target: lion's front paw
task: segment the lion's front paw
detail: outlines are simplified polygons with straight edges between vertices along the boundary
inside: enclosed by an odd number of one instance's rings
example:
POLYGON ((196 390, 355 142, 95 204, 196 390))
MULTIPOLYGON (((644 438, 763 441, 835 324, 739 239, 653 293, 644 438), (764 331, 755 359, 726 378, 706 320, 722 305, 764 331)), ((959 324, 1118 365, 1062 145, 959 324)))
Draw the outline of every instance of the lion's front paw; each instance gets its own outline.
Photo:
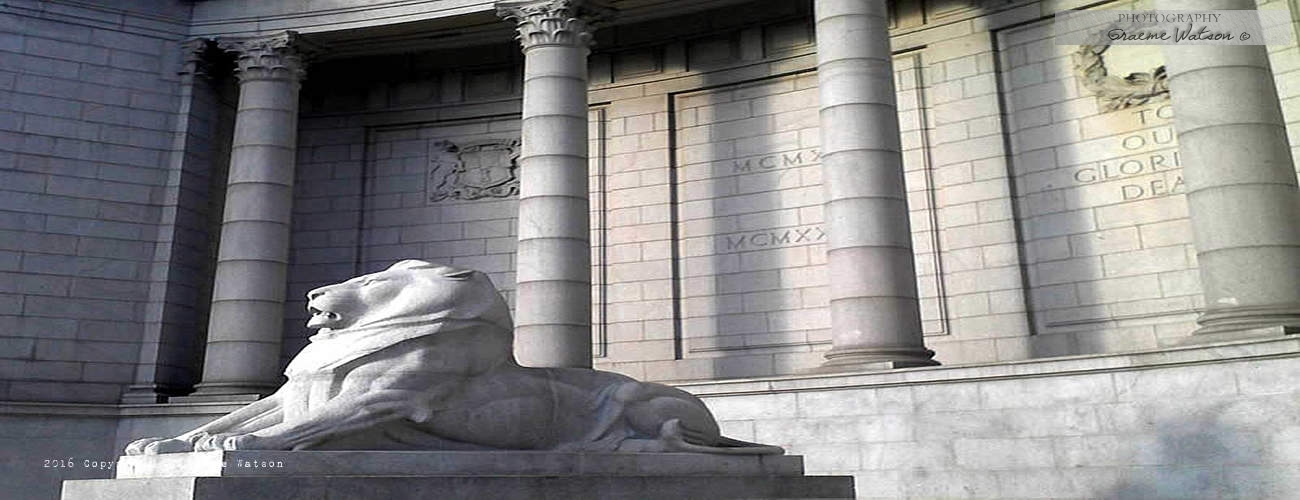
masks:
POLYGON ((127 449, 128 454, 135 454, 152 455, 174 453, 182 453, 194 451, 193 445, 189 441, 180 439, 170 438, 147 438, 133 443, 127 449), (137 447, 138 453, 132 453, 132 447, 137 447))
POLYGON ((227 434, 213 434, 200 437, 195 441, 193 447, 194 451, 216 451, 225 450, 222 446, 225 440, 233 435, 227 434))
POLYGON ((286 449, 275 439, 249 434, 232 435, 228 434, 220 434, 205 437, 197 442, 194 447, 195 451, 238 450, 277 450, 286 449))
POLYGON ((223 450, 245 450, 266 449, 261 446, 258 437, 251 434, 244 434, 246 435, 230 436, 221 441, 220 445, 223 450))
POLYGON ((141 455, 145 454, 145 449, 149 444, 168 439, 164 437, 147 437, 131 442, 125 449, 125 453, 128 455, 141 455))

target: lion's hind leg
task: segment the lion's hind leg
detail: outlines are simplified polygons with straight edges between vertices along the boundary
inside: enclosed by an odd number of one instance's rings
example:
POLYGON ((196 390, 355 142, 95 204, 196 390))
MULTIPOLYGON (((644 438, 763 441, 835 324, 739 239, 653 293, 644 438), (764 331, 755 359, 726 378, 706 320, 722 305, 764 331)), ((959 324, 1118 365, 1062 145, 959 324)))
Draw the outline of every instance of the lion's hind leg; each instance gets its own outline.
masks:
POLYGON ((628 438, 618 442, 617 450, 633 452, 684 452, 755 455, 784 453, 783 448, 739 441, 721 436, 717 421, 702 401, 685 391, 660 384, 637 382, 619 384, 613 392, 606 388, 598 397, 605 410, 616 409, 599 413, 603 418, 597 420, 598 428, 602 433, 615 430, 606 419, 612 415, 620 416, 620 420, 628 431, 628 438))
POLYGON ((666 421, 674 419, 680 420, 684 428, 690 429, 690 443, 713 446, 721 436, 715 419, 704 404, 693 396, 674 388, 657 384, 637 383, 638 398, 629 402, 625 417, 628 423, 643 437, 656 437, 662 434, 662 426, 666 421))

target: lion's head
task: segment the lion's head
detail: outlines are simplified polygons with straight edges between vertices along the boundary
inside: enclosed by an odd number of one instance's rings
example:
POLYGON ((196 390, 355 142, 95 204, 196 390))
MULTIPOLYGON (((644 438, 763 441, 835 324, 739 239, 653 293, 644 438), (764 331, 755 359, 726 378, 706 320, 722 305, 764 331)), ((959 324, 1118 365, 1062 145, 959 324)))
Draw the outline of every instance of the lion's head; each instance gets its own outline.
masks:
POLYGON ((488 277, 480 271, 459 269, 417 260, 403 260, 383 271, 357 277, 344 282, 315 289, 308 293, 309 328, 319 328, 323 331, 366 329, 421 323, 458 321, 487 323, 510 333, 513 329, 507 306, 488 277))

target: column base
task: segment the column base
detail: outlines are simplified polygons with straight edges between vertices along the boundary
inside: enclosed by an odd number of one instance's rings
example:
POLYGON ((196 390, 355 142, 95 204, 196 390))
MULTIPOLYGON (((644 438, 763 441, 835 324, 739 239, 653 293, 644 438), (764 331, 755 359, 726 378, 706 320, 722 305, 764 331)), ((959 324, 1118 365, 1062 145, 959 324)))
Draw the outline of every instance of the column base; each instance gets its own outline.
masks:
POLYGON ((163 388, 150 384, 144 385, 130 385, 122 395, 120 401, 126 404, 151 404, 164 403, 168 401, 170 396, 164 393, 163 388))
POLYGON ((923 348, 878 348, 866 347, 840 348, 833 348, 823 356, 828 360, 819 367, 811 369, 808 373, 826 373, 850 371, 887 370, 895 369, 932 366, 941 364, 933 359, 934 351, 923 348))
POLYGON ((1274 336, 1296 333, 1300 333, 1300 304, 1284 304, 1280 305, 1253 306, 1207 309, 1197 318, 1198 328, 1191 333, 1195 339, 1192 343, 1274 336))
POLYGON ((278 389, 277 385, 245 383, 202 383, 197 386, 195 391, 191 395, 173 397, 169 398, 169 402, 251 402, 262 398, 274 392, 278 389))
POLYGON ((1300 326, 1273 325, 1261 327, 1205 332, 1201 329, 1195 330, 1191 336, 1177 341, 1176 346, 1193 345, 1244 340, 1251 340, 1283 337, 1300 334, 1300 326))
POLYGON ((191 395, 171 397, 166 401, 169 403, 251 403, 267 396, 264 394, 253 393, 235 394, 219 394, 205 395, 196 393, 191 395))

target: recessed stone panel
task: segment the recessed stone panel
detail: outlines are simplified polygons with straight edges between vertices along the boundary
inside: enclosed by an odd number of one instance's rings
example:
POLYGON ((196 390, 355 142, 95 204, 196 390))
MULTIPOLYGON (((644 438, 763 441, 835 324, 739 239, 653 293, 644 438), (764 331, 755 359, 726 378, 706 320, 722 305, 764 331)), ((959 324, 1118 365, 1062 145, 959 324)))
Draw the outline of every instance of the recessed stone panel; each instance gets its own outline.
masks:
POLYGON ((519 75, 511 68, 496 68, 465 72, 463 79, 463 90, 462 94, 468 100, 502 97, 517 94, 519 75))
POLYGON ((811 49, 814 41, 813 26, 806 20, 798 20, 798 21, 776 24, 764 27, 763 31, 764 39, 764 51, 769 57, 783 55, 805 49, 811 49))
POLYGON ((726 63, 738 59, 739 45, 737 39, 731 35, 704 38, 688 41, 686 45, 687 64, 690 70, 696 70, 726 63))
MULTIPOLYGON (((485 271, 513 305, 517 243, 519 122, 516 118, 462 120, 376 128, 371 133, 365 165, 366 177, 358 246, 361 273, 383 269, 398 260, 416 258, 485 271)), ((595 109, 589 116, 591 123, 589 131, 593 281, 593 338, 598 356, 604 353, 608 279, 602 270, 608 251, 606 239, 609 228, 605 209, 605 122, 603 110, 595 109)))
POLYGON ((426 77, 416 81, 407 81, 391 84, 389 93, 391 106, 404 106, 431 103, 437 100, 440 83, 437 78, 426 77))
POLYGON ((613 55, 613 75, 615 79, 623 79, 651 75, 661 71, 661 52, 659 47, 647 48, 620 52, 613 55))
POLYGON ((510 146, 518 140, 518 120, 501 119, 380 128, 372 132, 366 168, 367 176, 360 244, 360 258, 364 273, 384 268, 397 260, 416 258, 477 269, 489 273, 498 287, 508 291, 514 288, 513 246, 504 243, 515 239, 514 219, 518 202, 512 191, 485 177, 506 176, 513 165, 496 165, 501 159, 510 160, 510 146))
POLYGON ((1007 96, 1014 173, 1033 313, 1038 331, 1095 330, 1156 322, 1187 321, 1192 317, 1197 287, 1180 286, 1195 270, 1194 253, 1186 223, 1185 182, 1160 51, 1141 46, 1063 46, 1052 43, 1050 21, 1001 32, 1003 81, 1007 96))
MULTIPOLYGON (((819 134, 817 126, 815 74, 808 73, 675 95, 678 145, 676 183, 679 222, 678 265, 682 281, 682 314, 686 356, 718 356, 739 351, 806 351, 829 343, 829 317, 825 257, 827 236, 822 207, 824 201, 819 134)), ((932 198, 933 183, 927 156, 916 151, 924 146, 924 116, 919 111, 919 56, 912 54, 895 61, 899 78, 908 81, 899 93, 903 134, 914 137, 904 155, 909 194, 913 197, 912 222, 926 334, 946 334, 942 276, 932 198)))

